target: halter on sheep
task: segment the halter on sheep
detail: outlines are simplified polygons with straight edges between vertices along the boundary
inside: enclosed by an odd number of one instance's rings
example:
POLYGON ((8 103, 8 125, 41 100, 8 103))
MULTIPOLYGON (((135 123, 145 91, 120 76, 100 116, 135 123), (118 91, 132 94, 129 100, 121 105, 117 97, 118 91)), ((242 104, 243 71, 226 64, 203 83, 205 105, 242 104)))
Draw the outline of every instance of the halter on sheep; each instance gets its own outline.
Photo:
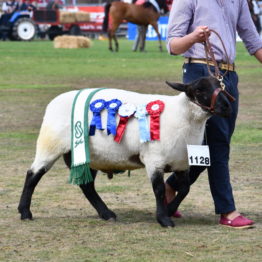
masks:
MULTIPOLYGON (((164 102, 165 108, 161 115, 160 140, 148 142, 141 144, 139 140, 139 136, 137 120, 132 117, 129 121, 124 136, 120 144, 115 142, 112 135, 107 135, 105 131, 97 131, 96 135, 90 137, 89 141, 90 151, 90 168, 94 180, 98 169, 109 174, 117 170, 131 170, 145 167, 151 181, 156 200, 156 212, 157 220, 162 226, 170 227, 175 225, 169 216, 179 205, 189 190, 189 184, 187 180, 188 165, 186 148, 186 144, 201 144, 206 121, 213 113, 227 118, 232 110, 227 95, 221 91, 218 95, 212 113, 208 108, 211 103, 213 92, 221 86, 217 79, 210 77, 205 77, 187 85, 171 83, 172 88, 184 92, 177 96, 149 95, 114 89, 103 89, 95 94, 91 102, 96 99, 101 99, 109 100, 116 99, 137 105, 148 103, 155 100, 160 100, 164 102), (165 172, 179 172, 181 179, 181 187, 175 199, 167 208, 164 204, 165 190, 163 177, 165 172), (205 107, 199 107, 195 102, 205 107)), ((63 155, 67 166, 71 167, 70 136, 70 127, 72 104, 77 91, 72 91, 60 95, 50 102, 46 110, 38 139, 35 159, 27 174, 18 209, 21 214, 21 219, 32 219, 32 214, 30 210, 32 195, 37 184, 41 178, 52 166, 57 159, 63 155)), ((85 184, 81 184, 80 187, 88 200, 97 211, 100 217, 106 220, 116 218, 116 214, 107 207, 95 190, 94 181, 85 184)), ((101 117, 104 123, 106 119, 106 114, 102 112, 101 117)))

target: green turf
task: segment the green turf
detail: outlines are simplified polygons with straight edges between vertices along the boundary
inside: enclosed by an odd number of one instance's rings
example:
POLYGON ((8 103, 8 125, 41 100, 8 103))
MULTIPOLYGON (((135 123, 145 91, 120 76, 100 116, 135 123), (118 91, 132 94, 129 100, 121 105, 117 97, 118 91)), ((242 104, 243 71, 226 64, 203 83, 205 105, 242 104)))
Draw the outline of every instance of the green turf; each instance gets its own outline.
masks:
POLYGON ((78 188, 67 183, 69 172, 60 159, 43 178, 33 194, 32 209, 35 220, 20 222, 17 208, 26 173, 33 161, 37 136, 47 104, 58 94, 75 89, 105 86, 111 88, 120 88, 147 93, 174 94, 174 91, 165 85, 165 80, 174 81, 181 81, 183 57, 177 56, 169 56, 166 51, 160 54, 156 42, 147 42, 147 53, 131 52, 132 42, 120 39, 120 51, 116 53, 108 52, 108 42, 95 40, 91 48, 74 50, 54 49, 51 41, 14 42, 0 42, 0 205, 0 262, 26 261, 81 262, 119 262, 199 262, 260 262, 262 255, 261 237, 262 233, 262 208, 261 204, 262 186, 261 179, 262 139, 262 89, 261 66, 254 58, 248 55, 241 43, 237 44, 237 57, 236 62, 239 75, 240 108, 235 132, 232 140, 230 164, 231 170, 231 180, 238 209, 256 221, 256 228, 244 231, 232 230, 218 226, 206 173, 202 174, 183 203, 180 208, 184 217, 175 220, 177 227, 173 229, 161 228, 155 220, 155 201, 151 186, 144 170, 134 170, 129 178, 126 173, 116 175, 112 180, 108 180, 106 175, 99 173, 96 182, 97 190, 107 204, 119 217, 116 223, 100 220, 93 208, 85 199, 78 188))

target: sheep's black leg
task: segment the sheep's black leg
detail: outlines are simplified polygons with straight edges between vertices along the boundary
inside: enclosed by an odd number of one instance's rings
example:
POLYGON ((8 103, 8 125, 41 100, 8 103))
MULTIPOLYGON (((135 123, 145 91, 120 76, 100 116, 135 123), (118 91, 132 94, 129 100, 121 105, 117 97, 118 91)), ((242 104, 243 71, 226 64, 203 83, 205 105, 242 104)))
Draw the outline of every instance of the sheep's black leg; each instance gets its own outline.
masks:
POLYGON ((188 171, 183 171, 185 172, 176 172, 176 182, 177 194, 173 201, 168 204, 168 215, 170 216, 176 211, 183 200, 187 195, 189 193, 190 187, 190 183, 189 178, 188 171))
MULTIPOLYGON (((116 217, 115 213, 110 210, 103 201, 98 194, 95 189, 95 187, 94 182, 90 182, 92 183, 84 184, 80 185, 80 187, 82 191, 91 204, 97 211, 100 217, 106 220, 113 219, 114 219, 115 221, 116 217)), ((64 160, 67 166, 70 168, 71 164, 71 152, 68 153, 64 155, 64 160)), ((93 180, 95 181, 96 176, 97 172, 96 170, 91 169, 92 177, 93 175, 93 180)))
POLYGON ((21 214, 21 218, 22 220, 27 219, 32 219, 32 214, 30 210, 32 195, 36 186, 40 180, 41 178, 46 172, 45 168, 43 168, 38 171, 38 172, 34 174, 32 171, 33 170, 28 170, 24 186, 23 191, 21 196, 20 201, 18 208, 19 213, 21 214))
POLYGON ((97 210, 98 214, 101 218, 107 220, 112 219, 116 220, 116 216, 114 212, 109 209, 103 201, 98 194, 95 189, 94 182, 91 182, 91 183, 80 185, 80 187, 82 191, 93 207, 97 210))
POLYGON ((172 218, 168 217, 167 208, 164 204, 165 194, 165 187, 163 177, 163 173, 156 171, 153 175, 151 181, 152 179, 152 185, 153 189, 156 199, 156 213, 157 221, 164 227, 174 227, 174 222, 170 219, 172 218))
POLYGON ((69 151, 69 152, 63 155, 63 158, 66 165, 70 170, 71 166, 71 151, 69 151))

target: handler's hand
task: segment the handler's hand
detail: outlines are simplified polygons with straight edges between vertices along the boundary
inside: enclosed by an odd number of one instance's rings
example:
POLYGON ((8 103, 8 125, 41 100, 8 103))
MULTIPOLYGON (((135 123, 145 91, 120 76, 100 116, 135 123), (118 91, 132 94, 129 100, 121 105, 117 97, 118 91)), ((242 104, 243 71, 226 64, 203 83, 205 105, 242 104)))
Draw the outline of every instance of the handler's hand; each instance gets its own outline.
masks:
POLYGON ((208 38, 210 35, 210 31, 208 27, 206 26, 198 26, 191 34, 192 38, 195 43, 201 43, 205 41, 206 39, 206 34, 208 38))

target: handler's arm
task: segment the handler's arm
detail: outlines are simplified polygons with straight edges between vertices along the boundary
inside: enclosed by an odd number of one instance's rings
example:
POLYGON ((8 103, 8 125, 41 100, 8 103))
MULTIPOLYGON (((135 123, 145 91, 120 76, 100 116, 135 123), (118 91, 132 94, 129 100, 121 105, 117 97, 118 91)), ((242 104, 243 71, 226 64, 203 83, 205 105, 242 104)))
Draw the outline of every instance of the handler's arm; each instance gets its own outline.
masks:
POLYGON ((256 51, 254 55, 259 62, 262 63, 262 48, 260 48, 260 49, 256 51))
POLYGON ((190 48, 191 48, 193 44, 197 43, 201 43, 205 41, 205 31, 208 36, 211 35, 207 26, 198 26, 193 32, 189 34, 182 37, 176 37, 171 39, 169 43, 171 53, 177 55, 181 54, 185 52, 190 48))

